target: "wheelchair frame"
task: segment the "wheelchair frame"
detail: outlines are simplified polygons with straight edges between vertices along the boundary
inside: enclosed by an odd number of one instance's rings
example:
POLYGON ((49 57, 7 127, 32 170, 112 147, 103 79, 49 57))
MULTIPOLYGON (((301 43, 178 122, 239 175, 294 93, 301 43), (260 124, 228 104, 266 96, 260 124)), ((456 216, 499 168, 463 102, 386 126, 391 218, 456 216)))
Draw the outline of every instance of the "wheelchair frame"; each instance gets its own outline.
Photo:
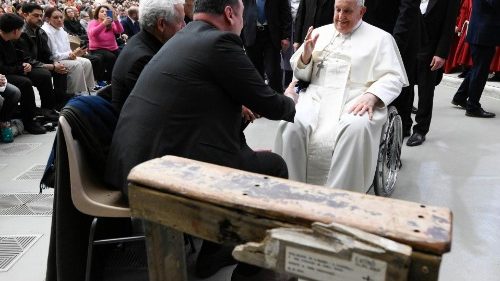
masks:
POLYGON ((375 194, 380 196, 389 197, 394 191, 398 173, 401 166, 401 160, 400 158, 403 139, 402 132, 402 121, 397 109, 393 106, 388 106, 388 119, 383 128, 380 143, 376 169, 374 180, 372 185, 374 189, 375 194))

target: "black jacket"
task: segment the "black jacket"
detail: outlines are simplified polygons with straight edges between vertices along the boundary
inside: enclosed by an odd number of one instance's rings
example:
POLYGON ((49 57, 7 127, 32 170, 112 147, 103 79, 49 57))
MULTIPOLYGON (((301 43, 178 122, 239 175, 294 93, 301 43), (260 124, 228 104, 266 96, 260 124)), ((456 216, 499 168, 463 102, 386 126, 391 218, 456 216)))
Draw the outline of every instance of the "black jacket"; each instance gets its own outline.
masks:
MULTIPOLYGON (((267 0, 265 4, 265 12, 268 26, 274 48, 281 49, 281 40, 291 38, 291 28, 292 22, 291 9, 288 0, 267 0)), ((257 23, 257 17, 258 17, 256 0, 243 0, 244 6, 244 27, 241 36, 245 46, 253 46, 255 43, 257 23)))
POLYGON ((24 68, 22 65, 23 59, 22 51, 17 51, 12 41, 5 41, 0 36, 0 73, 6 75, 24 75, 24 68))
POLYGON ((136 83, 136 82, 145 66, 158 51, 159 51, 163 44, 156 38, 144 29, 135 36, 129 40, 117 59, 112 72, 112 103, 114 108, 119 112, 136 83))
POLYGON ((489 46, 500 46, 500 0, 475 0, 473 2, 472 13, 467 36, 467 42, 475 44, 489 46))
POLYGON ((459 0, 429 0, 428 6, 426 12, 423 16, 422 47, 423 46, 422 50, 419 52, 421 57, 425 57, 429 62, 433 55, 434 56, 438 56, 442 58, 447 58, 450 48, 451 42, 453 35, 460 2, 459 0))
POLYGON ((64 20, 64 29, 65 29, 67 33, 81 37, 87 37, 87 33, 85 29, 80 23, 78 20, 71 20, 68 19, 64 20))
POLYGON ((51 53, 50 49, 48 45, 48 37, 44 30, 40 28, 33 30, 25 24, 21 37, 15 43, 16 49, 22 50, 23 56, 23 61, 30 63, 34 67, 41 67, 45 64, 51 64, 54 62, 50 59, 51 53))
POLYGON ((421 0, 366 0, 365 3, 367 10, 363 18, 363 20, 392 34, 397 44, 403 60, 410 83, 414 83, 416 76, 416 57, 420 47, 421 39, 420 31, 421 33, 422 18, 419 6, 420 6, 421 0))
POLYGON ((239 168, 242 160, 241 151, 241 113, 242 104, 266 118, 274 120, 293 120, 295 113, 294 103, 291 99, 276 92, 266 85, 244 51, 241 40, 237 35, 229 32, 222 32, 204 21, 193 21, 167 42, 145 67, 129 97, 123 106, 114 135, 105 173, 107 182, 114 186, 126 189, 126 178, 132 167, 147 160, 166 155, 174 155, 235 168, 239 168))
POLYGON ((132 21, 128 16, 123 20, 122 19, 121 23, 124 29, 124 31, 123 33, 127 34, 127 35, 129 38, 133 36, 139 32, 140 30, 140 28, 138 22, 136 22, 138 26, 134 26, 134 22, 133 24, 132 21))

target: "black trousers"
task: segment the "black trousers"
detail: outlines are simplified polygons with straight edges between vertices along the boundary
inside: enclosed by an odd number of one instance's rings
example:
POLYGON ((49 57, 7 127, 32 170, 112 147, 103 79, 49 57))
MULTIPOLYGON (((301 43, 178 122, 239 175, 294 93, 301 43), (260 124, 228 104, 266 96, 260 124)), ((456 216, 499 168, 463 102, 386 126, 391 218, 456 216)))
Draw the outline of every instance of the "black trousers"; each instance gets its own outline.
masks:
POLYGON ((277 49, 272 43, 271 37, 267 27, 262 30, 257 29, 256 33, 256 37, 254 45, 246 47, 247 54, 257 70, 263 78, 266 73, 269 82, 269 86, 279 93, 283 93, 281 62, 281 56, 280 49, 277 49))
POLYGON ((55 98, 56 101, 59 100, 65 96, 67 92, 67 75, 65 74, 61 74, 51 71, 53 72, 50 72, 52 76, 53 86, 55 98))
POLYGON ((118 50, 114 51, 111 51, 102 49, 97 49, 99 50, 95 50, 91 51, 91 55, 97 56, 102 64, 102 66, 104 69, 104 73, 98 75, 96 78, 99 81, 111 81, 111 76, 114 65, 119 54, 118 50))
POLYGON ((28 77, 21 75, 6 75, 8 82, 16 86, 21 92, 20 106, 23 122, 32 121, 35 116, 35 110, 36 108, 34 92, 32 87, 33 85, 31 81, 28 77))
POLYGON ((239 169, 250 172, 263 174, 275 177, 278 177, 288 179, 288 172, 286 164, 283 158, 277 154, 271 152, 263 151, 254 151, 244 142, 242 145, 241 160, 239 169))
POLYGON ((52 81, 52 75, 50 71, 44 68, 37 67, 32 69, 31 71, 27 73, 27 77, 31 80, 32 84, 37 88, 40 96, 41 102, 41 107, 48 109, 53 109, 55 105, 55 98, 52 81))
POLYGON ((414 86, 409 86, 403 88, 400 94, 391 104, 391 105, 395 106, 398 112, 401 117, 402 121, 403 132, 410 132, 412 124, 411 113, 412 105, 414 94, 414 86))
POLYGON ((486 46, 474 44, 470 44, 472 59, 473 63, 472 67, 463 81, 453 99, 458 102, 462 102, 467 100, 467 111, 473 111, 481 108, 481 104, 479 102, 487 80, 489 72, 489 67, 495 53, 495 46, 486 46))
POLYGON ((13 113, 17 107, 18 102, 21 96, 21 92, 20 91, 17 87, 12 84, 8 83, 6 86, 5 91, 0 93, 0 95, 3 99, 3 103, 0 107, 0 122, 10 121, 11 118, 13 113))
MULTIPOLYGON (((416 125, 413 126, 413 132, 417 132, 423 135, 427 134, 429 130, 432 117, 433 104, 433 100, 435 88, 436 81, 438 74, 439 70, 431 71, 430 63, 431 63, 432 56, 427 56, 426 55, 427 59, 419 58, 417 60, 417 73, 418 95, 418 110, 416 114, 415 119, 416 125)), ((410 85, 411 88, 415 85, 410 85)))
POLYGON ((102 56, 96 55, 88 54, 82 57, 89 59, 92 65, 92 66, 94 77, 97 81, 100 81, 105 80, 105 68, 102 61, 101 62, 102 56))

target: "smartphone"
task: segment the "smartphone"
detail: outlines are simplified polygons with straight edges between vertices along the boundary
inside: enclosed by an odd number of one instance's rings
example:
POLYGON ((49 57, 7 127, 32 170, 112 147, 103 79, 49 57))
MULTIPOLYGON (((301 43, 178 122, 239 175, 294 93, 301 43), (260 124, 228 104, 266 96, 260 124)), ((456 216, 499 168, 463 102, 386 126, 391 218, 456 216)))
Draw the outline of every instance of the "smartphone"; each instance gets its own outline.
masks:
POLYGON ((112 10, 107 10, 106 13, 108 17, 112 18, 113 17, 113 13, 112 10))

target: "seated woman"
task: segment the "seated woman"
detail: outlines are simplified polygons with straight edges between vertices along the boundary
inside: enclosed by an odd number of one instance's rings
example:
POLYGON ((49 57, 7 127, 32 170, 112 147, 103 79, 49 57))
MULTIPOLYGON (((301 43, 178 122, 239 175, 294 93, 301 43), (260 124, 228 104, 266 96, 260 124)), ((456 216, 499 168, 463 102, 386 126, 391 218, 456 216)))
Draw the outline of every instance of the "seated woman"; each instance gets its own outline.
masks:
POLYGON ((60 61, 68 70, 68 86, 67 90, 69 93, 88 92, 94 88, 95 84, 91 61, 82 57, 80 57, 86 53, 86 49, 77 48, 72 52, 67 32, 63 28, 63 17, 61 12, 54 7, 50 7, 45 12, 45 17, 46 21, 42 27, 42 29, 48 34, 48 43, 52 54, 51 59, 55 61, 60 61))
POLYGON ((104 77, 95 77, 99 80, 111 81, 111 75, 114 64, 119 53, 119 48, 116 41, 115 35, 119 35, 123 32, 123 28, 117 18, 116 14, 112 9, 102 5, 96 8, 94 14, 94 19, 90 21, 88 26, 89 48, 90 53, 97 56, 100 56, 105 69, 104 77), (108 16, 108 11, 111 11, 112 17, 108 16))
POLYGON ((82 40, 86 42, 88 41, 88 38, 87 33, 85 29, 81 24, 77 17, 75 15, 75 8, 71 7, 66 7, 64 10, 64 29, 65 29, 67 33, 77 36, 82 40))

